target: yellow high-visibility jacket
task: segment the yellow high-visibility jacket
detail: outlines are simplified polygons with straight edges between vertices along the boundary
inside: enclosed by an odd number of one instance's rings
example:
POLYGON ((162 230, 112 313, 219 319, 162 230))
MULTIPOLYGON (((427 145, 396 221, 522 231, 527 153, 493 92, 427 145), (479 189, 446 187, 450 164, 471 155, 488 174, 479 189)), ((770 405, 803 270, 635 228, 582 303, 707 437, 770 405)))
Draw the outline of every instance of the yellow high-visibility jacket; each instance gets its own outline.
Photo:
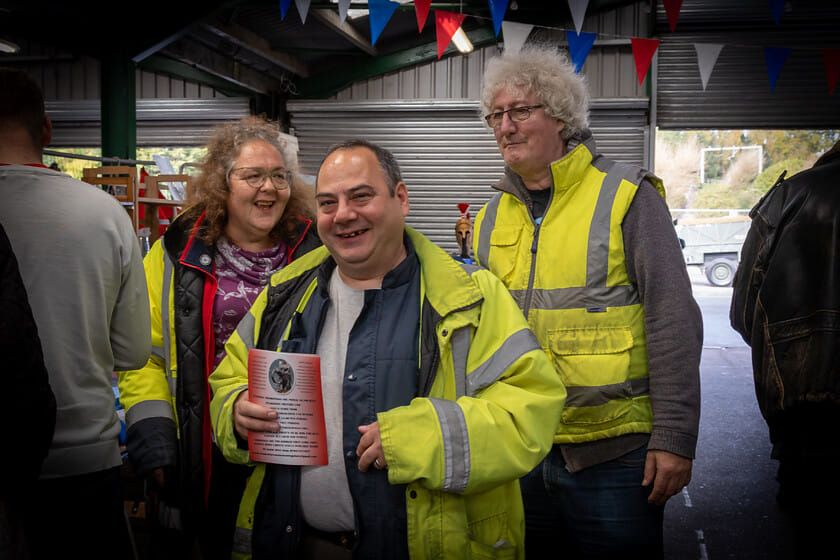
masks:
POLYGON ((554 440, 561 444, 592 441, 632 433, 650 433, 652 420, 643 310, 636 287, 628 279, 621 225, 642 180, 647 179, 665 196, 660 180, 637 167, 614 162, 597 155, 590 135, 564 156, 551 164, 554 190, 542 220, 534 220, 512 181, 521 180, 510 171, 496 187, 500 192, 476 215, 473 249, 479 263, 497 275, 511 292, 547 355, 552 359, 569 393, 554 440))
MULTIPOLYGON (((390 484, 405 484, 408 548, 411 558, 522 558, 524 554, 524 519, 518 479, 537 465, 551 448, 553 434, 566 394, 556 372, 528 328, 520 310, 498 279, 486 270, 456 262, 419 233, 406 228, 420 264, 420 348, 434 348, 434 352, 420 352, 420 380, 429 375, 430 389, 405 405, 377 414, 390 484)), ((288 335, 292 311, 301 314, 317 297, 318 269, 332 263, 326 248, 315 250, 275 275, 226 345, 227 356, 210 377, 213 394, 211 411, 217 443, 230 462, 247 463, 249 453, 237 445, 231 410, 238 395, 247 388, 247 353, 251 346, 275 350, 288 335)), ((300 537, 298 497, 294 492, 300 469, 287 466, 274 471, 273 477, 287 477, 289 494, 274 483, 275 548, 259 553, 292 558, 300 537)), ((265 542, 252 537, 254 507, 267 468, 258 464, 248 484, 239 514, 238 557, 251 555, 250 543, 265 542)), ((362 531, 359 546, 363 546, 366 536, 362 531)))

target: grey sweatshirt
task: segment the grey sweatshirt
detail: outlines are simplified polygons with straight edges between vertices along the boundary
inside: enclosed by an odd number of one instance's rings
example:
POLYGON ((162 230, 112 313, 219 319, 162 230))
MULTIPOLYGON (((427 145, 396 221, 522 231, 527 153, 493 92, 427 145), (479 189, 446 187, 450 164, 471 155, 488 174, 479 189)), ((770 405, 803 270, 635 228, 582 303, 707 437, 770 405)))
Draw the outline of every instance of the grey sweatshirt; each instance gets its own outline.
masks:
MULTIPOLYGON (((57 401, 57 416, 53 441, 42 469, 41 478, 63 477, 105 470, 122 464, 117 442, 120 427, 114 404, 112 378, 114 370, 137 369, 145 365, 150 353, 149 304, 139 245, 127 213, 114 198, 96 187, 83 183, 57 171, 29 166, 11 165, 0 167, 0 217, 15 252, 41 340, 51 386, 57 401)), ((21 417, 19 426, 10 429, 26 429, 27 419, 21 417)))

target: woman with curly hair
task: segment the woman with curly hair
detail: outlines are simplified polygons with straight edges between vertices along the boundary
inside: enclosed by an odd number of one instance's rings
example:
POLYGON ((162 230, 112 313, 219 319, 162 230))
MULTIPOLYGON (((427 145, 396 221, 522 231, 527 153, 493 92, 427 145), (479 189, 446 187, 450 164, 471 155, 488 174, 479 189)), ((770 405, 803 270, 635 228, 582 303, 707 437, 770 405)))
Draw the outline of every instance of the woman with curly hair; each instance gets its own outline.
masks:
POLYGON ((126 412, 128 454, 135 471, 149 479, 157 512, 158 525, 152 536, 151 557, 189 558, 197 537, 203 558, 230 558, 239 499, 248 473, 247 467, 227 463, 211 440, 208 376, 223 357, 225 343, 272 275, 298 256, 321 244, 312 226, 312 188, 299 179, 276 124, 259 117, 250 117, 216 128, 196 179, 191 183, 186 208, 144 258, 152 321, 152 355, 144 369, 119 373, 120 396, 126 412))

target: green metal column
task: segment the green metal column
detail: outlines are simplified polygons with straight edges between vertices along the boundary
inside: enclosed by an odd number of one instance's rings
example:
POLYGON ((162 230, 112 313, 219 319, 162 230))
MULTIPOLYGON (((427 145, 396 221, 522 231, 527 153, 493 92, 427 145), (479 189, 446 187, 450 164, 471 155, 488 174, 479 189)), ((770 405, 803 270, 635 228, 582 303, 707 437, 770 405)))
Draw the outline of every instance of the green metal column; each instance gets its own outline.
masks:
POLYGON ((136 65, 124 50, 115 45, 112 51, 103 52, 101 58, 101 134, 102 156, 107 157, 116 157, 128 159, 136 159, 136 102, 135 77, 136 65))

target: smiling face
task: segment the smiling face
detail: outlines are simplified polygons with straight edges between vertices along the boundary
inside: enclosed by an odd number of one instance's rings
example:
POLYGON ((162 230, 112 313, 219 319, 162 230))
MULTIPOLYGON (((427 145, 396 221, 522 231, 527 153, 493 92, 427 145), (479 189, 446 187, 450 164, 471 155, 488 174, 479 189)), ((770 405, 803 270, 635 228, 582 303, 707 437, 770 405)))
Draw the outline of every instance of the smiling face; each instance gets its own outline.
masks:
POLYGON ((374 153, 368 148, 357 147, 337 150, 328 156, 320 168, 316 185, 317 225, 319 236, 334 258, 343 277, 359 281, 372 281, 379 280, 402 261, 406 255, 403 239, 404 221, 409 209, 407 188, 403 182, 398 183, 393 194, 389 190, 386 177, 374 153))
MULTIPOLYGON (((266 250, 275 244, 269 237, 271 232, 282 216, 290 195, 290 188, 278 191, 274 188, 270 179, 266 179, 258 188, 251 187, 239 172, 229 174, 228 184, 230 190, 227 201, 228 220, 225 229, 226 236, 237 245, 247 250, 253 251, 266 250)), ((232 167, 233 169, 254 168, 265 170, 285 169, 285 163, 279 151, 264 140, 253 140, 243 146, 232 167)))
MULTIPOLYGON (((499 126, 493 129, 495 137, 501 153, 507 165, 525 179, 545 173, 550 164, 565 155, 565 144, 560 134, 564 127, 564 123, 551 117, 544 108, 533 109, 528 119, 518 122, 511 119, 509 114, 505 114, 499 126)), ((505 111, 512 108, 543 104, 537 95, 529 91, 524 92, 503 88, 495 95, 490 112, 505 111)))

